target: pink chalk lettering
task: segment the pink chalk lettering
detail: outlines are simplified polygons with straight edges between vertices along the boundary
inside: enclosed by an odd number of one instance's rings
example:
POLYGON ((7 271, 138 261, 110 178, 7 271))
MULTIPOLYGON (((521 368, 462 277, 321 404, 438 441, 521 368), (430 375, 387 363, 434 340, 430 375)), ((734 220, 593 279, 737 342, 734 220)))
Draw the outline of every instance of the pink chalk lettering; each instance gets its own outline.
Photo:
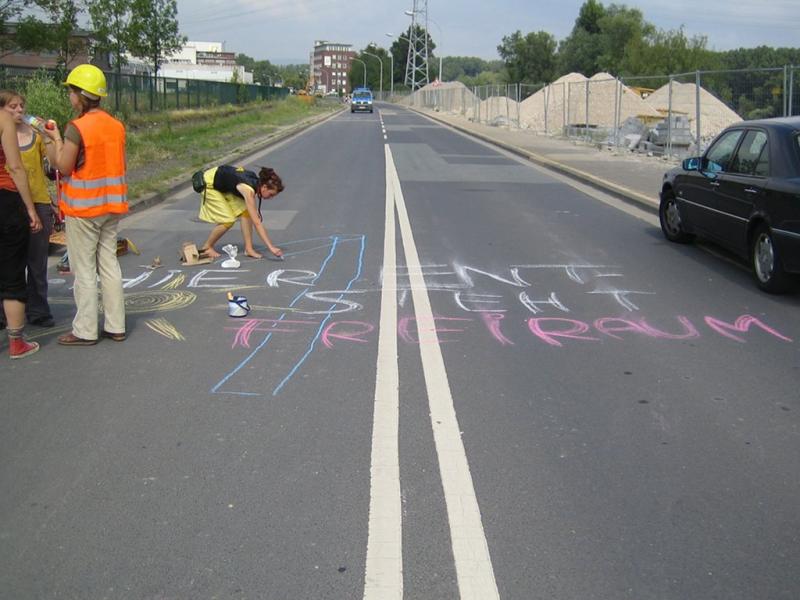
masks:
POLYGON ((751 326, 755 326, 775 337, 784 341, 791 342, 794 340, 783 335, 774 329, 768 326, 755 317, 748 315, 743 315, 738 317, 733 325, 727 322, 708 316, 704 319, 707 325, 720 334, 741 343, 745 343, 744 339, 730 332, 733 331, 743 333, 748 332, 751 326))
POLYGON ((648 332, 637 323, 627 319, 611 317, 606 317, 595 320, 594 326, 599 332, 616 339, 624 339, 620 336, 614 334, 617 332, 631 332, 648 335, 648 332))
POLYGON ((503 334, 501 330, 501 322, 504 318, 503 313, 482 313, 481 316, 484 323, 496 341, 503 346, 514 345, 514 342, 512 341, 503 334))
POLYGON ((374 330, 374 326, 368 323, 360 321, 334 321, 327 325, 323 330, 321 337, 322 342, 325 347, 331 349, 334 347, 333 339, 345 340, 350 342, 365 343, 368 341, 357 336, 366 335, 374 330), (345 329, 342 331, 334 332, 335 329, 342 329, 348 325, 355 326, 359 329, 345 329))
POLYGON ((589 325, 581 321, 571 319, 552 317, 542 317, 538 318, 531 318, 527 320, 529 329, 532 333, 548 344, 553 346, 562 347, 562 343, 554 338, 562 338, 589 341, 598 341, 598 338, 583 335, 590 329, 589 325), (543 327, 548 323, 557 324, 565 324, 571 326, 567 329, 561 330, 547 330, 543 327))
POLYGON ((299 329, 285 328, 279 327, 279 325, 293 324, 306 325, 317 325, 317 323, 310 321, 287 320, 271 319, 244 319, 239 327, 230 327, 225 329, 236 331, 231 348, 239 347, 250 348, 250 339, 253 334, 258 332, 271 333, 279 332, 284 333, 296 333, 299 329), (261 327, 268 323, 272 323, 271 327, 261 327))
POLYGON ((699 338, 700 334, 688 318, 684 316, 676 316, 677 320, 683 325, 684 333, 671 333, 655 328, 648 323, 643 318, 638 320, 639 326, 651 336, 658 339, 678 340, 699 338))
POLYGON ((402 317, 398 323, 398 334, 404 341, 410 344, 433 343, 433 344, 457 340, 442 339, 436 334, 441 333, 460 333, 464 331, 463 329, 456 329, 441 327, 437 327, 436 321, 472 321, 472 319, 466 318, 438 317, 433 317, 434 322, 432 327, 420 327, 420 323, 416 318, 410 317, 402 317), (413 322, 416 327, 417 337, 415 338, 410 330, 410 324, 413 322), (426 332, 433 334, 430 339, 422 340, 420 335, 426 332))

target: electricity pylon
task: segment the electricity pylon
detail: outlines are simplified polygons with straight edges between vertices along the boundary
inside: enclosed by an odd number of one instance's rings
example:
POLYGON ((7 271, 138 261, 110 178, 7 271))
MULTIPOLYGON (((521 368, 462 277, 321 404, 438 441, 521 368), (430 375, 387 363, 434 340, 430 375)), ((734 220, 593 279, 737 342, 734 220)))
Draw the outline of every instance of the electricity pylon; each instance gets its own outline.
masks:
POLYGON ((413 0, 412 10, 405 13, 411 16, 411 26, 408 40, 409 44, 405 80, 406 85, 410 86, 412 91, 425 86, 429 83, 428 68, 428 51, 427 0, 413 0))

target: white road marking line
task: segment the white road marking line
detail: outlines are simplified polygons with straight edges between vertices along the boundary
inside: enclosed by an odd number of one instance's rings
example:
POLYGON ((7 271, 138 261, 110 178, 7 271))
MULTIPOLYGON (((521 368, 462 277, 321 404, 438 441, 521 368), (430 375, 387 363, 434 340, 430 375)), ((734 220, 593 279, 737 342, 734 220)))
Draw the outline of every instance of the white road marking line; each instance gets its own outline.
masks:
POLYGON ((371 458, 371 488, 365 578, 364 600, 401 600, 403 596, 402 551, 402 512, 399 473, 399 385, 397 335, 396 259, 394 190, 390 173, 390 159, 387 153, 386 172, 385 232, 380 318, 371 458))
MULTIPOLYGON (((460 596, 461 600, 500 600, 489 550, 481 519, 480 511, 453 403, 452 395, 437 335, 433 327, 428 333, 431 343, 419 345, 429 402, 431 419, 445 498, 460 596)), ((408 273, 410 279, 416 319, 418 323, 435 323, 399 180, 390 149, 387 144, 387 186, 390 177, 393 189, 408 273)))

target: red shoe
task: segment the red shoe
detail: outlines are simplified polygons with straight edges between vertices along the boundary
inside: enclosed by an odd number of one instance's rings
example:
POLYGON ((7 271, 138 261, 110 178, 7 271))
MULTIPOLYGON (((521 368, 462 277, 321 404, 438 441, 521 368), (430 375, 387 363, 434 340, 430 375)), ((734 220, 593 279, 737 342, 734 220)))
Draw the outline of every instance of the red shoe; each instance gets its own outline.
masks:
POLYGON ((13 338, 9 338, 9 353, 11 359, 18 359, 36 353, 39 349, 39 344, 35 342, 29 342, 20 337, 15 337, 13 338))

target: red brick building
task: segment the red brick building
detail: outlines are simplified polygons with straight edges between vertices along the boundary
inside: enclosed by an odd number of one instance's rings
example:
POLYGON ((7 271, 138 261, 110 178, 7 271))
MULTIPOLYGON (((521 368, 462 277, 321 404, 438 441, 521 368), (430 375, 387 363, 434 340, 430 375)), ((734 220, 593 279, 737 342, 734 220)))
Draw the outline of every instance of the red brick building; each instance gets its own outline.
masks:
POLYGON ((346 94, 351 92, 347 76, 351 67, 352 59, 356 56, 356 52, 352 50, 352 45, 323 41, 315 41, 313 51, 311 55, 311 63, 310 68, 313 75, 313 85, 315 90, 324 94, 332 92, 339 94, 346 94))

